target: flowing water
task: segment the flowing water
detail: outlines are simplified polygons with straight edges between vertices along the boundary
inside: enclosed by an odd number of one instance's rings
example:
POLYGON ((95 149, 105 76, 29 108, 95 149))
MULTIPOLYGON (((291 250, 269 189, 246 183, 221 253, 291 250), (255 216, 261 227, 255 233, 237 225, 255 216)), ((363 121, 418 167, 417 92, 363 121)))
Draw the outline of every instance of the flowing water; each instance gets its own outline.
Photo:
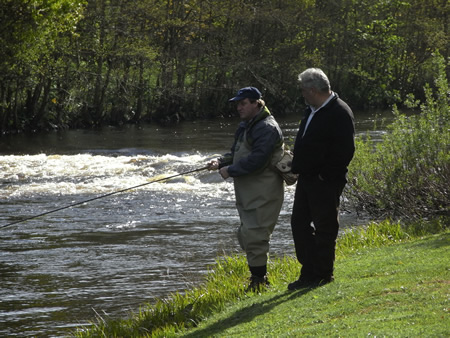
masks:
MULTIPOLYGON (((176 126, 162 128, 153 125, 106 128, 99 131, 74 130, 27 136, 0 136, 0 336, 50 336, 54 337, 67 336, 78 327, 94 321, 97 316, 119 318, 139 310, 139 306, 198 284, 219 255, 240 252, 235 235, 239 220, 235 206, 232 180, 223 181, 217 172, 201 171, 166 180, 150 183, 154 180, 204 167, 211 157, 229 151, 238 119, 183 122, 176 126), (143 186, 82 204, 81 202, 138 185, 143 186), (54 210, 61 210, 9 226, 5 225, 54 210), (64 207, 80 203, 74 207, 64 207)), ((289 220, 294 188, 286 187, 285 202, 271 242, 271 254, 276 255, 293 255, 289 220)), ((355 120, 358 132, 369 130, 376 139, 382 131, 372 130, 374 115, 362 115, 355 120)), ((298 117, 278 119, 287 139, 296 137, 298 117)), ((352 212, 344 212, 341 216, 342 229, 362 222, 352 212)))

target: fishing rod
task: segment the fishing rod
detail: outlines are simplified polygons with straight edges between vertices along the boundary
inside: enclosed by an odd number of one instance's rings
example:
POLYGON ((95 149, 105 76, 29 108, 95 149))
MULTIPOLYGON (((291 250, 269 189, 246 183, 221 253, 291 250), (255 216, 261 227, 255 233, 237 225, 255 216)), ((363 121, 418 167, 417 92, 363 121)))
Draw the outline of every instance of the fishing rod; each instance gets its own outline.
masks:
POLYGON ((93 198, 78 202, 65 206, 49 211, 33 216, 32 216, 19 220, 0 226, 0 229, 20 223, 33 219, 59 211, 76 206, 90 202, 96 200, 107 197, 117 194, 122 193, 126 191, 138 188, 154 183, 162 181, 167 180, 180 176, 201 171, 210 168, 209 164, 208 166, 203 167, 170 176, 148 182, 131 187, 116 191, 106 194, 98 196, 93 198))

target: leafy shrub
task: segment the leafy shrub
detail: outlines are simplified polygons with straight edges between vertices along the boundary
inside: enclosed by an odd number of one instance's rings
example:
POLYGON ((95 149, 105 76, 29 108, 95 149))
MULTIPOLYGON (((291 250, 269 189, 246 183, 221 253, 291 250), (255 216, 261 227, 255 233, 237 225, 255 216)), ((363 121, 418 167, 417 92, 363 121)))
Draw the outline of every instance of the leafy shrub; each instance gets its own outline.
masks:
POLYGON ((387 217, 407 219, 432 218, 440 215, 449 216, 450 212, 449 208, 450 156, 449 152, 450 138, 449 103, 449 88, 445 71, 446 67, 444 58, 436 56, 434 60, 436 69, 435 90, 428 85, 424 87, 426 100, 423 104, 416 102, 411 94, 404 103, 411 108, 420 108, 420 113, 407 115, 399 112, 396 106, 393 111, 397 118, 388 128, 387 134, 383 137, 382 141, 374 145, 368 137, 361 137, 356 140, 356 155, 349 168, 349 196, 351 201, 355 203, 357 210, 364 210, 372 216, 379 217, 387 217))

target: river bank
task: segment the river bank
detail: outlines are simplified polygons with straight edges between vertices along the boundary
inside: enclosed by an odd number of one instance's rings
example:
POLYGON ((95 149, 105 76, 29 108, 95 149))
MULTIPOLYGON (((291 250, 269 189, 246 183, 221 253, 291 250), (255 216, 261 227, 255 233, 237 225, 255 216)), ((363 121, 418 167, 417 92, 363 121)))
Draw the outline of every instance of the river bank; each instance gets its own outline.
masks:
POLYGON ((110 320, 103 318, 93 329, 77 332, 77 337, 94 337, 100 334, 108 336, 143 336, 147 334, 154 337, 184 336, 188 337, 255 336, 347 336, 351 335, 362 336, 448 336, 450 332, 448 322, 448 285, 450 278, 448 267, 450 260, 447 253, 450 242, 450 235, 446 223, 441 223, 434 227, 426 226, 402 227, 397 223, 384 222, 380 224, 372 224, 338 240, 336 272, 337 281, 316 289, 306 289, 291 293, 286 290, 286 283, 298 277, 298 265, 292 257, 272 260, 269 268, 272 284, 270 289, 260 294, 245 294, 243 290, 245 265, 244 257, 231 257, 218 262, 211 271, 204 286, 198 289, 187 290, 185 294, 177 294, 152 306, 142 308, 139 313, 125 320, 110 320))

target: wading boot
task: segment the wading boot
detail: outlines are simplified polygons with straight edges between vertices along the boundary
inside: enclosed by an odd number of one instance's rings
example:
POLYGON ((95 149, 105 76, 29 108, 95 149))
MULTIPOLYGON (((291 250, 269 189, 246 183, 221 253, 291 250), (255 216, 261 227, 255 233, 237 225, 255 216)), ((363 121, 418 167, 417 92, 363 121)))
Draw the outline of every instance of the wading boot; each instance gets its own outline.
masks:
POLYGON ((267 287, 270 286, 270 282, 268 280, 266 275, 262 277, 254 275, 251 275, 249 284, 247 287, 245 292, 257 292, 261 291, 267 287))

